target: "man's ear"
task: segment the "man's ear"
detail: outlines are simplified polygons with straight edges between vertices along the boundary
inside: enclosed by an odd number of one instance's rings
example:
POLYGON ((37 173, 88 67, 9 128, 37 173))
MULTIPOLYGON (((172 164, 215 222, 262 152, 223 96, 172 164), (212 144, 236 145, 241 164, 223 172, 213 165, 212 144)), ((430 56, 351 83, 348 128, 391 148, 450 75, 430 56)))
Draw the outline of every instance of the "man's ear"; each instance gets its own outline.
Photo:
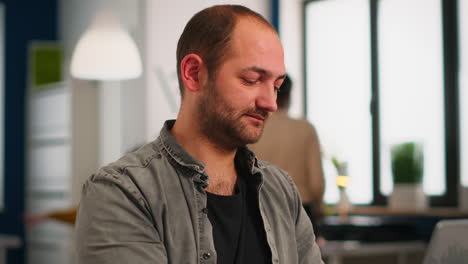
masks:
POLYGON ((189 91, 194 92, 199 91, 203 84, 201 78, 200 80, 200 75, 203 70, 204 64, 202 59, 199 55, 191 53, 187 55, 182 59, 180 68, 181 72, 181 76, 185 86, 189 91))

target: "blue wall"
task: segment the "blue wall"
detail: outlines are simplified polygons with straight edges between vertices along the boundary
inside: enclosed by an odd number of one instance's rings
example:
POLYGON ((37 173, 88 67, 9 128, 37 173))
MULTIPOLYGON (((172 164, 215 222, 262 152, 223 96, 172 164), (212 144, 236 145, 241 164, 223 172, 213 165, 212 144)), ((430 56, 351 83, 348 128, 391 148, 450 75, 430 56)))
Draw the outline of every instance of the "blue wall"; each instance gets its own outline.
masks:
MULTIPOLYGON (((30 0, 5 0, 0 2, 4 3, 6 17, 5 22, 5 97, 4 150, 4 165, 5 206, 4 210, 0 215, 0 234, 12 234, 20 236, 24 245, 24 233, 23 218, 25 199, 25 174, 26 170, 25 153, 25 123, 27 68, 27 61, 28 45, 31 40, 42 40, 46 41, 57 40, 58 0, 42 0, 38 1, 30 0)), ((7 263, 24 264, 25 254, 24 247, 20 249, 9 250, 7 263)))
POLYGON ((279 13, 279 0, 271 0, 271 22, 272 24, 275 28, 279 35, 280 32, 278 31, 280 30, 279 25, 280 14, 279 13))

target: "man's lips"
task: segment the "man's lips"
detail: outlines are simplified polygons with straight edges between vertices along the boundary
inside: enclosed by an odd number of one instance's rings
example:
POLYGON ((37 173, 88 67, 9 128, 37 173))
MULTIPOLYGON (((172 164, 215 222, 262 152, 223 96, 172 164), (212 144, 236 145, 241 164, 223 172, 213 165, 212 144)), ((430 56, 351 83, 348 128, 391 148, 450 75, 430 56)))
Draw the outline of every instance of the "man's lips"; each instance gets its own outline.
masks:
POLYGON ((259 114, 247 114, 247 116, 254 118, 258 120, 263 121, 265 120, 265 117, 259 114))

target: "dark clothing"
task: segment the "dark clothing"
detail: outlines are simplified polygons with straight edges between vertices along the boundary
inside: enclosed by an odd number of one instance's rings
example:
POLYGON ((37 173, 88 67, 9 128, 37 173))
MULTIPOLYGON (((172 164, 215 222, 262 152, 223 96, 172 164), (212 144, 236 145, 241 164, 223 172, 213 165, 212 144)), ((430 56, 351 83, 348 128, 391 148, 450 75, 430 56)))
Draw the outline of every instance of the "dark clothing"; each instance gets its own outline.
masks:
POLYGON ((309 217, 311 221, 314 228, 314 233, 317 238, 320 234, 320 228, 323 217, 324 217, 322 212, 318 209, 317 209, 311 204, 303 204, 305 211, 309 217))
POLYGON ((218 264, 242 264, 253 263, 257 264, 266 263, 271 263, 271 254, 268 247, 259 210, 255 205, 256 198, 255 191, 248 188, 243 177, 240 176, 237 185, 237 194, 230 196, 223 196, 207 193, 208 197, 208 216, 210 221, 213 226, 213 237, 217 254, 218 264))
POLYGON ((231 196, 223 196, 207 193, 208 217, 213 227, 213 236, 215 247, 217 254, 217 259, 219 264, 234 264, 239 251, 240 239, 245 211, 245 204, 241 193, 231 196))

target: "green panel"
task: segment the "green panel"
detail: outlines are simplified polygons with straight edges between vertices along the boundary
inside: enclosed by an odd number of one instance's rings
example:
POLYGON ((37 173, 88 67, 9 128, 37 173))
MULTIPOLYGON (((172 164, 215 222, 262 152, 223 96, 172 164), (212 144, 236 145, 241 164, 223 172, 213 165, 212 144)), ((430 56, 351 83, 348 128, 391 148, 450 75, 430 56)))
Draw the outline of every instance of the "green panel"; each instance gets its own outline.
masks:
POLYGON ((63 50, 60 46, 53 44, 41 44, 35 43, 31 46, 30 53, 30 85, 32 90, 37 92, 44 89, 40 88, 43 87, 47 90, 46 85, 63 81, 63 71, 62 67, 63 57, 63 50))

